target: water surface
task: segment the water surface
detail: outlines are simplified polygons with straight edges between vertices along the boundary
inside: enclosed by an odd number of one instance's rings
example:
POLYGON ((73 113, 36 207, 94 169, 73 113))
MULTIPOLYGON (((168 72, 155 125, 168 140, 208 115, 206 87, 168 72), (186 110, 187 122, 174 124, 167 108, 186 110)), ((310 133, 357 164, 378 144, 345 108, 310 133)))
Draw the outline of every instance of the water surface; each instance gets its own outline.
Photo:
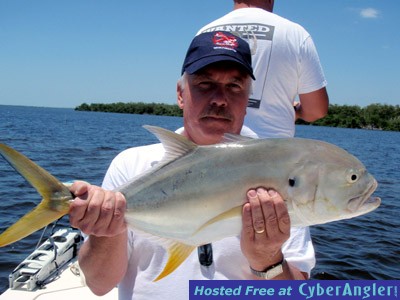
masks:
MULTIPOLYGON (((311 227, 318 263, 311 276, 316 279, 400 279, 400 150, 400 132, 389 132, 304 126, 297 126, 297 136, 323 140, 342 147, 359 158, 380 183, 375 194, 382 198, 382 205, 375 211, 367 215, 349 220, 311 227)), ((141 127, 145 124, 158 126, 173 130, 183 125, 182 118, 157 116, 106 113, 78 112, 71 109, 0 106, 0 141, 22 152, 62 181, 81 179, 99 185, 113 157, 125 148, 158 142, 154 136, 141 127)), ((37 204, 40 200, 39 196, 4 160, 0 158, 0 192, 2 196, 0 203, 0 232, 5 229, 37 204)), ((34 249, 42 232, 38 232, 14 244, 0 249, 0 293, 8 287, 8 274, 34 249)), ((60 221, 60 225, 68 224, 67 217, 60 221)))

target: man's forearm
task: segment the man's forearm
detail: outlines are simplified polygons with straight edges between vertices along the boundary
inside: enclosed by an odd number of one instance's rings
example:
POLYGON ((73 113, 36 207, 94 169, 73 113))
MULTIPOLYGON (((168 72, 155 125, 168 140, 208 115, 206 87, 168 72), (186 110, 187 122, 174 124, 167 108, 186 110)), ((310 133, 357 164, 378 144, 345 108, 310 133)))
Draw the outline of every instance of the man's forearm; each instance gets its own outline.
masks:
POLYGON ((85 276, 86 283, 95 295, 104 295, 114 288, 121 280, 126 272, 128 256, 127 251, 127 232, 123 232, 122 234, 112 237, 103 237, 89 236, 89 237, 82 246, 79 252, 79 261, 80 267, 85 276))
POLYGON ((316 91, 304 94, 299 94, 300 102, 295 104, 295 115, 296 120, 301 119, 308 122, 313 122, 319 119, 324 117, 328 112, 329 102, 329 98, 327 93, 326 88, 322 88, 316 91))

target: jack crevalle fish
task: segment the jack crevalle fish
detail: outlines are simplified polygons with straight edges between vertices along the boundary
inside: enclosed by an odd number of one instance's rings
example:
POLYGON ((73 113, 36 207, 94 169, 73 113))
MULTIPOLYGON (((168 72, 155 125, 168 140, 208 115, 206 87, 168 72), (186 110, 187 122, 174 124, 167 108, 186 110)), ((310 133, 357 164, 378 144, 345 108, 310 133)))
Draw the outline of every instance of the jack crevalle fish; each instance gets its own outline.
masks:
MULTIPOLYGON (((306 226, 351 218, 368 213, 380 205, 381 199, 371 196, 377 187, 377 182, 368 172, 359 160, 341 148, 325 142, 299 138, 251 139, 233 135, 225 135, 225 141, 219 144, 206 146, 198 146, 183 136, 158 127, 144 126, 162 142, 166 152, 163 160, 150 170, 116 189, 125 195, 127 202, 127 210, 125 216, 128 226, 137 231, 157 237, 168 250, 169 259, 164 269, 155 280, 159 280, 175 270, 190 254, 197 246, 216 241, 223 238, 240 234, 242 207, 246 200, 246 193, 250 188, 263 187, 275 189, 285 200, 289 213, 292 226, 306 226)), ((0 143, 0 154, 23 176, 36 188, 43 198, 39 205, 0 235, 0 246, 5 246, 26 236, 68 213, 70 201, 74 198, 68 188, 51 175, 24 156, 6 145, 0 143)))

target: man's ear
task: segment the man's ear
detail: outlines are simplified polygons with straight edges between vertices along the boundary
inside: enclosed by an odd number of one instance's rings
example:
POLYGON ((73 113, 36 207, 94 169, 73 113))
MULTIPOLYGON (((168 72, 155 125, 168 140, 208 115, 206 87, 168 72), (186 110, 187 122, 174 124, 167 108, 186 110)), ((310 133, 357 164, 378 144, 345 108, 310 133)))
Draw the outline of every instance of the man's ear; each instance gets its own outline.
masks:
POLYGON ((177 103, 180 108, 183 109, 184 105, 183 94, 183 90, 180 84, 178 82, 177 87, 177 103))

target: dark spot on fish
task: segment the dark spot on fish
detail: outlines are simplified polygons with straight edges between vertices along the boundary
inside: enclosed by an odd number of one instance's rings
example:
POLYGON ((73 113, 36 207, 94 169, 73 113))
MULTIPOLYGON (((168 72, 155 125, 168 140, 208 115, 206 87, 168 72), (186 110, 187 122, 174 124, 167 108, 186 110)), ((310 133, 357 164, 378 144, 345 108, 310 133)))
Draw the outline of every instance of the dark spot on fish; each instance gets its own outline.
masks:
POLYGON ((297 181, 293 178, 289 178, 289 182, 288 180, 289 184, 289 186, 292 187, 294 187, 296 182, 297 181))

